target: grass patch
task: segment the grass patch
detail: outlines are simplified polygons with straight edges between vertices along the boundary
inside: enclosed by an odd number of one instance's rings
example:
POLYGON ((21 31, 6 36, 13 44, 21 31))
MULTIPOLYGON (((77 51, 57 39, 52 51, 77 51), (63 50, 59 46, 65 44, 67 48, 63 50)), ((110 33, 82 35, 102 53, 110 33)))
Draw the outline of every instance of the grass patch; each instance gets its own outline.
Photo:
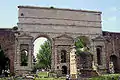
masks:
POLYGON ((49 73, 47 72, 39 72, 38 75, 38 77, 43 78, 47 78, 49 73))
POLYGON ((120 76, 120 74, 107 74, 100 76, 91 78, 88 80, 118 80, 120 76))
POLYGON ((67 79, 61 78, 35 78, 35 80, 65 80, 67 79))
POLYGON ((39 72, 38 74, 38 78, 37 76, 34 80, 66 80, 66 78, 65 77, 61 77, 57 78, 53 75, 55 75, 55 73, 43 72, 39 72), (50 76, 50 74, 52 75, 54 76, 50 76))

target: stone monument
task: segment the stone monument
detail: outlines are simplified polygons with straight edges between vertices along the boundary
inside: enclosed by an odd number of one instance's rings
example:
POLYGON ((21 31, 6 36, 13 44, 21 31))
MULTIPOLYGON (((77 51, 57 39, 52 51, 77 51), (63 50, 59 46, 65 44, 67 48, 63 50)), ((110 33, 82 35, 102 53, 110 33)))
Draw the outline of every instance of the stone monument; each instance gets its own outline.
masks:
POLYGON ((70 56, 70 75, 71 79, 77 79, 77 72, 76 59, 76 53, 75 55, 76 51, 75 46, 71 49, 70 56))

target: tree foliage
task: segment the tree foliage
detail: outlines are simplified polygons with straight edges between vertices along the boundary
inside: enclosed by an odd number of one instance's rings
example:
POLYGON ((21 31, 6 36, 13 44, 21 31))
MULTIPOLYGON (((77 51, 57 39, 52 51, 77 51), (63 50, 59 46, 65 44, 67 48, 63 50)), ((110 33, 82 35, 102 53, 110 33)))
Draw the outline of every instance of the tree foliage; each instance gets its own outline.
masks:
POLYGON ((89 50, 88 46, 89 42, 88 38, 84 36, 81 36, 77 38, 75 43, 76 49, 76 53, 78 54, 82 52, 85 52, 89 50))
POLYGON ((43 69, 48 68, 52 67, 51 66, 51 47, 50 40, 49 42, 48 40, 44 42, 43 45, 40 46, 40 49, 38 54, 37 55, 37 62, 36 67, 39 68, 45 68, 43 69))

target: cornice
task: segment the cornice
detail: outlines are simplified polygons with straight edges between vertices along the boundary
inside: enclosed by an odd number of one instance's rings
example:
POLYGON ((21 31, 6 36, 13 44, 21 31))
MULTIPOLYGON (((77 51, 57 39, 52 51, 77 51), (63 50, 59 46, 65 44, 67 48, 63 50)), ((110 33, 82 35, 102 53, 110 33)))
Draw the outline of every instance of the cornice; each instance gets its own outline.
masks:
POLYGON ((53 10, 57 10, 68 11, 81 12, 94 13, 98 13, 98 15, 102 14, 102 12, 98 11, 86 10, 80 10, 82 9, 79 10, 75 9, 71 9, 67 8, 69 9, 65 8, 56 8, 52 7, 54 8, 49 7, 45 7, 35 6, 18 6, 18 8, 23 8, 36 9, 40 9, 53 10))
POLYGON ((99 33, 93 34, 87 33, 89 34, 80 33, 68 32, 63 32, 65 33, 62 32, 38 32, 36 31, 34 32, 35 31, 29 33, 33 33, 44 34, 57 34, 62 35, 62 34, 66 33, 67 36, 67 34, 72 35, 101 35, 99 33))
POLYGON ((17 17, 20 18, 25 18, 38 19, 50 19, 59 20, 63 20, 74 21, 87 22, 100 22, 101 23, 103 21, 94 21, 90 20, 92 21, 86 20, 82 20, 74 19, 62 18, 57 18, 51 17, 53 18, 44 17, 38 18, 40 17, 17 17))
POLYGON ((71 25, 67 24, 69 25, 61 24, 48 24, 36 23, 17 23, 19 26, 19 24, 24 25, 47 25, 51 26, 49 25, 54 26, 63 26, 76 27, 83 27, 90 28, 88 27, 97 28, 103 28, 100 26, 90 26, 78 25, 71 25))

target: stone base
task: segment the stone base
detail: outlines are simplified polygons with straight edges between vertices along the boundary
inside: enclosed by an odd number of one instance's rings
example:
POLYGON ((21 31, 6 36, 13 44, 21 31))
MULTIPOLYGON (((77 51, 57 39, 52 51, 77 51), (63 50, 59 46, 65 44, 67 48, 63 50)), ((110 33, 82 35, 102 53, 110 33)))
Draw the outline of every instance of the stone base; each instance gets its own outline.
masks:
POLYGON ((99 76, 99 73, 95 70, 89 69, 87 70, 80 70, 81 74, 80 76, 83 77, 92 77, 99 76))
POLYGON ((18 76, 22 75, 21 76, 26 74, 30 74, 32 72, 30 70, 26 71, 28 70, 17 70, 16 72, 15 70, 15 75, 20 75, 18 76))
POLYGON ((101 69, 97 71, 101 74, 106 74, 107 72, 107 70, 105 69, 101 69))

